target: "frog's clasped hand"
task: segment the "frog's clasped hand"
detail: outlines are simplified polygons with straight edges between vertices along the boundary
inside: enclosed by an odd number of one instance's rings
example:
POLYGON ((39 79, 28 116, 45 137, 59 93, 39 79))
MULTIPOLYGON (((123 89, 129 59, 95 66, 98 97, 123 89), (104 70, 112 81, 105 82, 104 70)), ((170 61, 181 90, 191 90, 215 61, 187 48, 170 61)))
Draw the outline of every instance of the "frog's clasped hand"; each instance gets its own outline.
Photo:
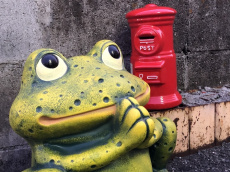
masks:
POLYGON ((119 130, 115 129, 118 131, 119 135, 122 135, 123 139, 130 143, 130 147, 143 147, 144 145, 148 145, 149 140, 152 138, 154 129, 154 122, 150 117, 149 113, 144 107, 139 105, 137 101, 133 98, 129 97, 124 99, 117 105, 117 111, 116 113, 117 119, 116 123, 119 123, 120 128, 119 130))

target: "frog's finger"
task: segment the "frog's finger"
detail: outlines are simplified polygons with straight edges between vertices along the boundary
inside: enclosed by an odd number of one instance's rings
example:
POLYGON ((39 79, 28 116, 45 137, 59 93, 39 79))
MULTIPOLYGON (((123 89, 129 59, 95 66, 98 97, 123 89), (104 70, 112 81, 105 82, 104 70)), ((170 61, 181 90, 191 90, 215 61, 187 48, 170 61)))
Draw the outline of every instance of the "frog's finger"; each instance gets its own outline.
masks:
MULTIPOLYGON (((150 118, 147 116, 148 117, 143 117, 141 114, 139 109, 136 109, 132 108, 129 112, 126 118, 125 119, 123 126, 121 127, 121 131, 126 131, 128 128, 128 132, 132 131, 131 130, 135 132, 136 134, 138 131, 140 135, 142 132, 142 135, 144 138, 143 142, 138 142, 141 144, 137 147, 144 148, 146 148, 152 145, 150 143, 149 145, 149 140, 153 137, 154 127, 154 121, 150 118), (142 128, 138 127, 135 128, 136 125, 140 123, 142 123, 146 126, 142 126, 142 128)), ((135 135, 134 137, 136 137, 135 135)))
POLYGON ((139 121, 137 124, 133 125, 131 129, 130 129, 126 135, 126 139, 130 140, 128 141, 133 143, 131 144, 136 146, 134 147, 138 147, 138 145, 140 145, 146 138, 146 136, 148 132, 147 127, 144 121, 139 121))
POLYGON ((134 98, 132 97, 128 97, 128 99, 133 106, 139 106, 139 105, 138 101, 134 98))
POLYGON ((136 124, 136 121, 137 123, 140 118, 141 120, 141 115, 138 109, 134 108, 129 109, 131 110, 124 112, 127 114, 124 114, 124 117, 126 118, 123 118, 121 127, 121 131, 125 131, 128 132, 128 130, 131 130, 132 126, 136 124))
POLYGON ((154 126, 154 121, 150 118, 145 121, 146 123, 148 132, 147 132, 145 141, 138 146, 138 148, 142 149, 145 148, 152 146, 153 142, 153 135, 155 124, 154 126))
POLYGON ((153 139, 154 137, 154 143, 153 144, 156 142, 161 138, 163 133, 163 129, 162 124, 159 122, 160 121, 155 118, 151 117, 151 118, 154 122, 155 127, 154 130, 153 139))
POLYGON ((131 103, 128 99, 122 99, 124 100, 120 100, 122 101, 118 103, 116 111, 116 115, 119 117, 117 117, 118 119, 120 125, 124 120, 129 110, 133 107, 131 103))
POLYGON ((151 118, 154 123, 154 125, 153 123, 154 127, 152 130, 151 128, 149 129, 153 131, 153 135, 151 135, 149 140, 144 142, 144 143, 139 146, 138 148, 142 148, 141 149, 149 147, 156 143, 161 137, 163 133, 163 128, 160 122, 155 118, 151 117, 151 118))
POLYGON ((150 115, 146 108, 142 106, 138 106, 138 108, 140 112, 143 117, 150 117, 150 115))

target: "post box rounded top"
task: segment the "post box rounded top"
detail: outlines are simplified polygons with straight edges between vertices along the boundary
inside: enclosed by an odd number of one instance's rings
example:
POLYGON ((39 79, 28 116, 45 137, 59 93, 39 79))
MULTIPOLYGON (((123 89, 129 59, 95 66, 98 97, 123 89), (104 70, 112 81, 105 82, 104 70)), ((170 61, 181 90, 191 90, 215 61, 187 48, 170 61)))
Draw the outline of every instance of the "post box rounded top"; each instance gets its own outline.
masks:
POLYGON ((142 8, 137 9, 129 12, 129 13, 126 14, 126 18, 128 19, 133 18, 139 17, 137 18, 144 17, 152 17, 169 16, 175 16, 177 12, 176 11, 175 9, 167 7, 159 6, 158 6, 154 4, 149 4, 147 5, 142 8))

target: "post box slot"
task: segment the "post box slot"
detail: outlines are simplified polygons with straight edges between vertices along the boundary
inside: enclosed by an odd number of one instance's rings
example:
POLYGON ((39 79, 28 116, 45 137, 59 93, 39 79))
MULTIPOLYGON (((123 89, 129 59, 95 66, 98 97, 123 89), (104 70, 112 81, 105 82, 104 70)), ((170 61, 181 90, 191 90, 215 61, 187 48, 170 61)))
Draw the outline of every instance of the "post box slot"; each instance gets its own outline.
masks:
POLYGON ((154 39, 156 37, 152 36, 139 36, 140 41, 141 40, 145 40, 154 39))

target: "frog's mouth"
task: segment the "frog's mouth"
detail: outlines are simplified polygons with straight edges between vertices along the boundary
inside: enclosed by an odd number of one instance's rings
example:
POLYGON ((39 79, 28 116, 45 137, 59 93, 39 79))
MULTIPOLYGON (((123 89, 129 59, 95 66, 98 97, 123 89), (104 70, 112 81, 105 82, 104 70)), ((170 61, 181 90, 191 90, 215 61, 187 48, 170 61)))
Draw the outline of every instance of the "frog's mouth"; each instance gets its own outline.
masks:
MULTIPOLYGON (((52 118, 44 116, 42 116, 39 118, 39 122, 41 125, 48 126, 57 124, 66 122, 71 120, 72 121, 76 119, 77 118, 83 118, 83 116, 89 116, 89 117, 97 116, 96 114, 100 115, 103 118, 105 118, 114 114, 115 114, 116 110, 116 106, 115 104, 104 108, 103 108, 91 111, 83 112, 85 113, 76 114, 69 116, 57 118, 52 118), (93 113, 93 116, 92 115, 93 113)), ((148 103, 147 102, 149 98, 150 93, 150 89, 148 85, 147 88, 145 92, 141 94, 136 96, 135 98, 138 102, 138 103, 143 106, 148 103)))

